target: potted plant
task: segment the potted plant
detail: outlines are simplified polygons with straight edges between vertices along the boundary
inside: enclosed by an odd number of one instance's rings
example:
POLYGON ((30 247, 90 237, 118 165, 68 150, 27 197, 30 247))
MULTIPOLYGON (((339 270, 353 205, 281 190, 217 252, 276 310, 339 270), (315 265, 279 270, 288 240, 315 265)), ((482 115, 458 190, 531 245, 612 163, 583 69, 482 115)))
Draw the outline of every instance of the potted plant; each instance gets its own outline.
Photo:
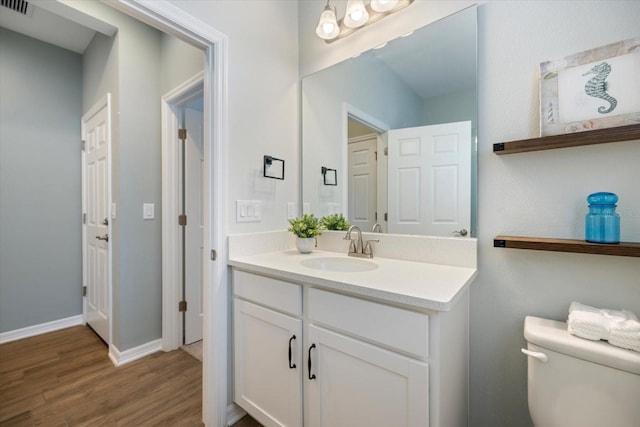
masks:
POLYGON ((350 226, 349 222, 346 220, 342 214, 334 214, 332 215, 324 216, 320 221, 320 225, 322 229, 330 230, 347 231, 350 226))
POLYGON ((297 236, 296 243, 297 250, 302 253, 310 253, 315 245, 315 237, 321 235, 320 226, 320 220, 312 214, 304 214, 302 217, 289 220, 290 226, 288 230, 292 232, 297 236))

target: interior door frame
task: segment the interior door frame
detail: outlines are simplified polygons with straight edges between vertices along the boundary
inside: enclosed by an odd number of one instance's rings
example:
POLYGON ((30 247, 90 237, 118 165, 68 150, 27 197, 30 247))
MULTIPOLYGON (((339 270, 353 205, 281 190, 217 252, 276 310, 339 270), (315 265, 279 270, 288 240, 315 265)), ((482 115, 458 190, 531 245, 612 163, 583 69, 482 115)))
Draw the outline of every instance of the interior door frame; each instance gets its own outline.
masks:
POLYGON ((181 253, 182 247, 181 228, 178 224, 178 216, 181 212, 181 149, 178 140, 178 129, 182 127, 178 115, 181 105, 200 92, 204 97, 204 72, 200 72, 163 96, 161 102, 162 126, 162 304, 163 308, 162 325, 162 346, 164 351, 170 351, 178 348, 182 345, 183 325, 183 316, 178 311, 178 305, 182 298, 182 258, 181 253))
POLYGON ((226 35, 165 0, 103 0, 109 5, 132 17, 203 50, 205 54, 204 75, 204 95, 203 146, 205 162, 204 194, 208 202, 205 206, 204 245, 207 253, 212 250, 217 251, 217 262, 206 262, 203 274, 204 291, 203 366, 203 399, 202 403, 203 421, 207 426, 226 427, 227 412, 228 328, 228 308, 229 304, 225 218, 226 193, 225 180, 227 172, 228 120, 228 39, 226 35))
MULTIPOLYGON (((111 93, 106 93, 103 97, 94 104, 81 118, 81 140, 86 142, 86 122, 105 107, 107 110, 107 139, 108 143, 107 150, 107 204, 109 212, 109 220, 107 226, 107 234, 112 237, 112 220, 113 216, 112 205, 112 140, 111 93)), ((113 244, 107 244, 108 258, 107 302, 108 306, 108 335, 107 344, 109 348, 109 354, 111 354, 113 345, 112 329, 113 315, 113 296, 112 275, 113 269, 113 244)), ((83 217, 87 212, 86 182, 87 178, 86 163, 86 152, 83 148, 81 151, 81 201, 83 217)), ((87 272, 87 227, 86 220, 82 221, 82 282, 84 287, 88 283, 87 272)), ((83 293, 82 303, 83 305, 82 311, 83 323, 87 324, 87 296, 83 293)))

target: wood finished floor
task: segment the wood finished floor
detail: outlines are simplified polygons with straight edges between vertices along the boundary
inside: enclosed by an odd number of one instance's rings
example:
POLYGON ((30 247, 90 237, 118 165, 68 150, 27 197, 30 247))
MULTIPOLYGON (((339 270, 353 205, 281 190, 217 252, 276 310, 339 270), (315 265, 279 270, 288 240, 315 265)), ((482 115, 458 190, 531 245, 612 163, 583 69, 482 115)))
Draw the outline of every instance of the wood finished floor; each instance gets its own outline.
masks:
POLYGON ((71 328, 0 345, 0 426, 201 426, 202 386, 202 364, 184 351, 160 352, 116 368, 108 359, 106 345, 85 325, 71 328))
MULTIPOLYGON (((117 368, 108 360, 106 346, 88 327, 80 326, 0 345, 0 427, 15 426, 201 426, 202 366, 200 362, 182 350, 159 352, 117 368)), ((232 427, 261 427, 252 417, 245 416, 232 427)))

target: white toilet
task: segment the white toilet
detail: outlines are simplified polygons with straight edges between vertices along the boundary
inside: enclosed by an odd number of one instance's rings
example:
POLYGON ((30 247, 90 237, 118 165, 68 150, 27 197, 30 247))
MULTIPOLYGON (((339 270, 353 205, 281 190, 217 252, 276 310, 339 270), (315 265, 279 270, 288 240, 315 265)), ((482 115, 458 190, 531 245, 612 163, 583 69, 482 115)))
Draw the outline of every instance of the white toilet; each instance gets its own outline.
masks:
POLYGON ((528 348, 521 351, 528 355, 528 401, 530 414, 535 427, 640 427, 640 353, 615 347, 604 341, 590 341, 568 334, 566 323, 529 316, 525 318, 524 335, 528 343, 528 348))

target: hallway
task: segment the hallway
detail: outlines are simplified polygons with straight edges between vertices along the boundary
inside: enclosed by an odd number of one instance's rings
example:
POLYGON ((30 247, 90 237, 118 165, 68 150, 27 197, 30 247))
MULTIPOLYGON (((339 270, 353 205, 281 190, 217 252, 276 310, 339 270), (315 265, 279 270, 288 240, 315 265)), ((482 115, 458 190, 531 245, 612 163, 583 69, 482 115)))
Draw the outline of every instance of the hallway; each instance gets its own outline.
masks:
POLYGON ((116 368, 107 357, 107 350, 104 344, 88 327, 78 326, 42 335, 0 345, 0 426, 128 426, 201 426, 202 386, 202 366, 200 362, 182 350, 159 352, 116 368))

